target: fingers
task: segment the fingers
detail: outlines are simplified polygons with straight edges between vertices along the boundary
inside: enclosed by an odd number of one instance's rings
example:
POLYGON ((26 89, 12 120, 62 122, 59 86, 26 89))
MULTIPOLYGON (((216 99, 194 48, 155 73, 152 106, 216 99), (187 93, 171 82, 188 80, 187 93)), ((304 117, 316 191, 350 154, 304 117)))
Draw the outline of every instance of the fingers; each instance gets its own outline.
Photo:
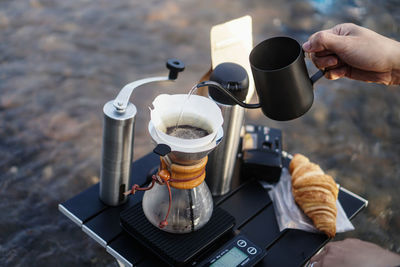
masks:
POLYGON ((315 262, 311 262, 308 267, 322 267, 322 263, 321 262, 313 261, 315 262))
POLYGON ((381 83, 382 84, 389 85, 391 80, 391 76, 390 72, 385 72, 379 73, 381 72, 366 71, 355 68, 349 67, 347 67, 347 70, 345 76, 351 79, 367 82, 381 83))
POLYGON ((320 52, 325 50, 329 50, 335 53, 336 54, 344 49, 344 46, 343 37, 333 33, 330 29, 325 31, 321 31, 316 33, 311 36, 307 42, 303 44, 303 48, 305 52, 320 52))
POLYGON ((346 66, 343 66, 328 70, 325 74, 325 76, 327 79, 334 80, 344 77, 348 77, 349 72, 349 68, 346 64, 346 66))
POLYGON ((339 62, 338 58, 334 55, 330 55, 322 57, 319 57, 312 53, 311 58, 316 67, 320 69, 324 69, 330 67, 336 66, 339 62))
POLYGON ((358 31, 360 27, 352 23, 342 23, 344 24, 339 24, 333 27, 332 29, 332 33, 339 35, 349 35, 353 34, 353 33, 358 31))
POLYGON ((387 85, 390 84, 391 78, 390 73, 387 72, 383 73, 368 71, 366 71, 351 67, 347 65, 342 65, 337 67, 329 69, 326 71, 325 76, 327 79, 334 80, 344 77, 350 78, 350 79, 362 81, 366 82, 370 82, 379 83, 387 85))
POLYGON ((314 55, 318 57, 322 57, 330 55, 334 55, 334 54, 333 52, 328 50, 324 50, 324 51, 317 52, 315 53, 311 53, 314 55))
POLYGON ((312 257, 309 262, 310 262, 310 265, 308 266, 318 267, 322 266, 323 260, 323 259, 328 252, 329 248, 329 246, 325 246, 324 248, 320 250, 317 254, 312 257))

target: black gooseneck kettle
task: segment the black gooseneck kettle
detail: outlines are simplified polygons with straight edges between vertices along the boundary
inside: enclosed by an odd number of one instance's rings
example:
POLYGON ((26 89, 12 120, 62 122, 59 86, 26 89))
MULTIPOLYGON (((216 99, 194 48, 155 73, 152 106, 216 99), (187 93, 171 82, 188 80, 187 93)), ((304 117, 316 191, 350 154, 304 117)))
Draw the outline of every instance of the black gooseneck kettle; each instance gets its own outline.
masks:
POLYGON ((235 103, 242 107, 252 109, 261 107, 264 114, 268 117, 275 120, 282 121, 292 120, 301 116, 307 112, 312 105, 314 97, 313 90, 313 84, 324 75, 324 71, 320 70, 309 78, 304 58, 304 52, 300 44, 295 40, 289 37, 275 37, 266 40, 257 45, 251 52, 249 57, 256 89, 260 102, 257 104, 248 104, 239 100, 226 89, 240 90, 241 84, 234 81, 226 81, 226 84, 220 84, 214 81, 205 81, 197 84, 197 88, 207 86, 218 90, 227 96, 235 103))

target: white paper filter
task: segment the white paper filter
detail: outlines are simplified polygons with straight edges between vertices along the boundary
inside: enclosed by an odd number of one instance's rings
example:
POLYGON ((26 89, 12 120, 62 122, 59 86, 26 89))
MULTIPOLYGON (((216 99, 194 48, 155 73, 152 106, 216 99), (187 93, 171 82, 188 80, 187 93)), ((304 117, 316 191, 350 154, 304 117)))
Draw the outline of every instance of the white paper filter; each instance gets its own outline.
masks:
POLYGON ((154 108, 151 111, 151 120, 156 130, 158 136, 166 142, 166 143, 183 147, 196 147, 209 144, 215 138, 217 131, 221 126, 223 122, 223 119, 220 108, 215 103, 215 102, 205 97, 196 95, 192 95, 188 98, 188 94, 176 94, 172 95, 162 94, 155 98, 152 104, 154 108), (168 127, 175 125, 181 111, 183 106, 183 115, 179 125, 189 125, 205 129, 212 133, 204 137, 196 139, 184 139, 171 136, 165 133, 168 127))

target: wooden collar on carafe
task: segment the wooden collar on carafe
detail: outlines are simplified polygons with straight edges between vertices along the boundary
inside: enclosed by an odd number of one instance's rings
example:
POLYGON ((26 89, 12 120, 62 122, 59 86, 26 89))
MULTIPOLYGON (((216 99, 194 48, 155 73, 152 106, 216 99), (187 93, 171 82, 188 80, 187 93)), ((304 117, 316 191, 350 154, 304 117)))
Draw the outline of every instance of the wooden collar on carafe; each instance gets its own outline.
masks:
POLYGON ((205 156, 194 164, 190 165, 183 165, 172 162, 169 166, 166 161, 163 157, 160 157, 160 163, 159 176, 161 170, 166 170, 170 173, 169 184, 173 187, 179 189, 191 189, 196 187, 204 181, 205 177, 205 168, 208 160, 208 156, 205 156))

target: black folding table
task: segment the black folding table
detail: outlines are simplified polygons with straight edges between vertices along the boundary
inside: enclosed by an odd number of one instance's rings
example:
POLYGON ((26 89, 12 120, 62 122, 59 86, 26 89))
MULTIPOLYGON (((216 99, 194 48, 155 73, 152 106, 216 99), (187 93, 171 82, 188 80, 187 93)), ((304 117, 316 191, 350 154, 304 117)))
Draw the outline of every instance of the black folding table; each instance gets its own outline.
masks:
MULTIPOLYGON (((236 171, 236 173, 232 191, 225 196, 214 198, 214 205, 219 206, 230 213, 235 219, 234 234, 240 233, 245 235, 255 243, 266 250, 266 256, 255 266, 302 266, 330 240, 326 235, 290 229, 280 232, 276 220, 273 206, 267 192, 259 182, 255 180, 242 181, 236 171)), ((143 192, 137 192, 134 196, 130 196, 128 202, 118 207, 111 207, 102 203, 99 198, 99 184, 95 184, 81 193, 59 205, 59 210, 66 216, 78 225, 86 233, 107 250, 118 262, 122 266, 165 266, 164 262, 143 246, 120 227, 120 212, 140 202, 143 196, 143 192)), ((149 173, 159 165, 159 156, 151 152, 133 163, 132 182, 141 185, 147 184, 149 173)), ((352 219, 367 205, 367 201, 344 188, 340 188, 338 197, 348 217, 352 219)), ((287 153, 283 152, 284 165, 288 166, 290 160, 287 153)))

